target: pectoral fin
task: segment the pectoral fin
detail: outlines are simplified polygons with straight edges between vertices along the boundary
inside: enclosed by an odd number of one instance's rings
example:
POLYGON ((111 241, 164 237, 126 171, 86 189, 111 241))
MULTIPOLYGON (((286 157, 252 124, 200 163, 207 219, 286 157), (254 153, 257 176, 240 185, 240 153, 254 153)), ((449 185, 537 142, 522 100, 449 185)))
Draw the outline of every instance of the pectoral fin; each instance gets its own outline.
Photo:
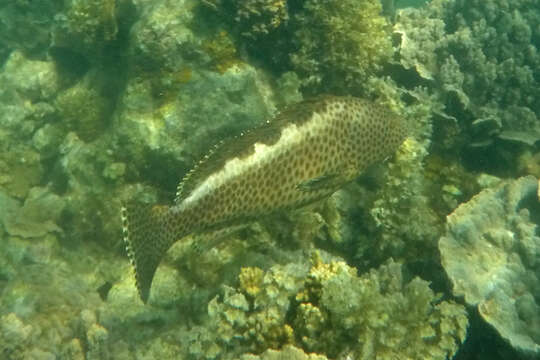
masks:
POLYGON ((302 191, 334 190, 342 186, 357 177, 358 173, 353 167, 348 167, 342 172, 338 173, 334 173, 324 174, 318 177, 307 180, 297 185, 297 188, 302 191))
POLYGON ((328 190, 333 189, 340 186, 343 182, 343 177, 338 174, 326 174, 319 177, 313 178, 303 182, 297 185, 298 189, 302 191, 307 191, 328 190))

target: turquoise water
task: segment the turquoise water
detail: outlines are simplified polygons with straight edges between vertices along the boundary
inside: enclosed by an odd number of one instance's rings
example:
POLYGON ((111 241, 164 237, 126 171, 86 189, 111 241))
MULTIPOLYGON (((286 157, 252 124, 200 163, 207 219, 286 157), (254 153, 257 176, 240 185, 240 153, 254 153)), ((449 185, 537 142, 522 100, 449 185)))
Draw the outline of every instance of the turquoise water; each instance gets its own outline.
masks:
MULTIPOLYGON (((478 1, 449 0, 417 1, 331 0, 100 0, 32 1, 4 0, 0 5, 0 359, 245 359, 536 359, 540 351, 540 288, 538 179, 540 175, 540 104, 540 7, 534 0, 478 1), (333 194, 307 206, 248 213, 239 208, 237 218, 176 240, 158 264, 146 305, 140 299, 128 251, 146 261, 157 247, 149 240, 169 231, 188 195, 214 191, 217 195, 194 219, 217 219, 222 200, 234 204, 239 195, 257 193, 257 186, 245 179, 242 191, 221 193, 213 181, 251 156, 250 146, 263 156, 281 139, 305 140, 301 126, 323 115, 320 99, 327 95, 360 97, 394 115, 407 129, 407 137, 389 157, 359 171, 328 150, 337 165, 332 171, 297 184, 298 191, 337 189, 333 194), (122 222, 121 209, 127 203, 145 211, 122 222), (140 236, 142 245, 126 249, 125 236, 140 236), (172 209, 181 179, 185 179, 181 198, 172 209), (205 165, 196 165, 211 153, 205 165)), ((324 138, 339 148, 354 136, 377 145, 365 154, 344 153, 348 162, 368 157, 386 143, 384 126, 376 124, 354 133, 330 128, 324 138)), ((320 165, 317 156, 306 154, 305 161, 292 161, 288 168, 258 175, 259 184, 273 183, 278 193, 283 178, 320 165)), ((353 116, 379 117, 368 110, 353 116)))

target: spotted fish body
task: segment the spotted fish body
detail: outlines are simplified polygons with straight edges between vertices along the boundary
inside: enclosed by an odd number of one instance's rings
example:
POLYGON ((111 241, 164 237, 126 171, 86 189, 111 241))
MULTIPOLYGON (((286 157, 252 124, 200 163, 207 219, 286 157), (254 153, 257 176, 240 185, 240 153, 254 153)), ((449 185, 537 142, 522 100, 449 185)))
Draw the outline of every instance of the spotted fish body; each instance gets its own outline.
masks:
POLYGON ((303 102, 286 109, 272 121, 229 142, 219 146, 190 172, 179 185, 175 203, 171 206, 158 205, 150 206, 126 205, 122 210, 124 237, 129 258, 134 267, 138 290, 143 302, 147 301, 154 274, 164 254, 175 242, 188 234, 222 228, 230 224, 249 220, 281 210, 297 208, 327 197, 348 182, 352 180, 366 167, 391 155, 405 138, 405 124, 400 118, 384 108, 369 101, 351 97, 330 97, 326 96, 303 102))

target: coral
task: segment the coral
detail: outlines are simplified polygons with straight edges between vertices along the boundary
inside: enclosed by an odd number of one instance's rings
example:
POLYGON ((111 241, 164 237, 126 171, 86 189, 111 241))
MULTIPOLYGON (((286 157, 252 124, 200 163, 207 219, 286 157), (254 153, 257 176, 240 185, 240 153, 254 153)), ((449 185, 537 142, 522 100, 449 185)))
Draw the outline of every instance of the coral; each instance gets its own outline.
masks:
POLYGON ((540 179, 540 152, 531 153, 529 150, 525 150, 518 158, 518 164, 517 169, 520 174, 525 175, 532 175, 540 179))
POLYGON ((65 206, 65 200, 44 188, 33 187, 29 192, 23 206, 12 206, 9 212, 0 218, 3 222, 6 231, 11 235, 29 238, 36 237, 41 237, 50 232, 62 232, 57 223, 65 206))
POLYGON ((47 101, 54 97, 62 85, 61 78, 53 62, 47 61, 34 60, 27 56, 21 51, 13 51, 10 55, 3 67, 1 76, 3 84, 5 84, 1 91, 3 95, 3 102, 7 100, 15 101, 22 99, 26 99, 35 103, 47 101))
POLYGON ((277 82, 276 86, 277 88, 276 93, 276 97, 279 97, 279 101, 282 105, 282 107, 296 103, 298 103, 303 100, 302 95, 300 91, 301 85, 301 81, 296 73, 292 72, 286 72, 279 77, 276 82, 277 82))
POLYGON ((104 328, 98 324, 93 323, 87 331, 86 336, 89 350, 87 351, 86 360, 93 360, 106 359, 110 358, 108 348, 107 350, 108 331, 104 328))
POLYGON ((215 70, 222 74, 233 66, 241 63, 238 56, 234 43, 228 33, 224 31, 220 31, 212 38, 203 43, 203 50, 209 55, 212 60, 212 65, 215 70))
POLYGON ((240 288, 249 296, 254 297, 262 290, 264 272, 260 269, 255 267, 251 267, 247 268, 242 268, 239 277, 240 288))
POLYGON ((466 203, 459 206, 447 219, 446 233, 439 242, 442 263, 453 284, 453 291, 456 296, 463 296, 469 305, 476 306, 483 319, 490 324, 514 347, 527 353, 540 354, 540 309, 538 272, 540 267, 538 256, 540 245, 540 238, 537 234, 537 224, 531 221, 534 212, 538 211, 537 198, 538 182, 534 177, 528 176, 515 180, 504 181, 493 187, 485 189, 466 203))
POLYGON ((468 323, 465 308, 450 301, 441 301, 433 292, 426 281, 416 278, 406 284, 402 279, 401 266, 391 261, 377 269, 358 277, 355 270, 342 262, 323 263, 319 258, 315 257, 304 288, 295 298, 310 311, 297 311, 297 324, 304 323, 307 327, 295 327, 295 333, 303 333, 302 342, 311 351, 322 351, 332 358, 338 355, 361 359, 423 358, 442 359, 451 358, 465 338, 468 323), (319 319, 313 324, 313 314, 317 314, 314 319, 319 319), (302 320, 302 316, 310 321, 302 320))
POLYGON ((540 94, 539 78, 535 71, 540 65, 540 54, 537 47, 540 37, 538 26, 540 19, 536 8, 527 0, 507 2, 498 0, 482 1, 453 0, 449 1, 433 1, 424 9, 409 9, 401 11, 396 30, 402 37, 400 55, 403 67, 416 69, 421 77, 435 80, 430 84, 446 106, 445 112, 459 121, 460 129, 465 136, 459 140, 460 146, 474 144, 479 147, 492 146, 494 136, 508 141, 532 144, 540 138, 539 105, 535 100, 540 94))
POLYGON ((13 51, 3 66, 0 73, 0 81, 3 85, 0 89, 0 111, 3 115, 0 125, 0 180, 0 185, 12 196, 22 199, 26 197, 30 188, 39 184, 44 174, 44 170, 41 162, 45 156, 32 147, 31 140, 35 132, 43 126, 56 118, 54 108, 49 102, 56 94, 60 88, 59 76, 52 62, 46 61, 33 60, 24 55, 22 51, 13 51))
POLYGON ((243 0, 239 1, 235 0, 204 0, 202 4, 215 10, 222 11, 226 11, 234 21, 239 33, 244 37, 251 40, 259 40, 285 24, 289 18, 288 6, 286 0, 243 0))
POLYGON ((5 358, 16 360, 20 359, 24 359, 24 351, 27 345, 31 341, 31 337, 33 330, 31 325, 25 325, 17 315, 13 313, 9 313, 0 317, 0 355, 5 358))
POLYGON ((63 11, 56 15, 54 27, 52 31, 52 46, 58 48, 64 48, 71 52, 78 53, 85 56, 86 59, 94 61, 101 56, 107 43, 115 40, 118 32, 117 15, 116 13, 118 4, 123 1, 109 0, 72 0, 67 1, 63 11))
POLYGON ((237 2, 235 21, 240 23, 242 35, 252 38, 256 38, 262 35, 270 33, 287 21, 289 16, 288 15, 286 0, 250 0, 246 1, 241 1, 237 2))
POLYGON ((25 53, 35 55, 44 56, 48 48, 49 42, 50 31, 54 23, 55 14, 61 9, 61 2, 51 1, 5 1, 0 4, 0 66, 5 58, 12 50, 21 50, 25 53))
MULTIPOLYGON (((235 357, 234 353, 240 354, 244 351, 260 352, 268 348, 277 348, 288 344, 330 357, 362 359, 422 358, 445 359, 451 357, 465 339, 468 322, 464 307, 449 301, 442 301, 433 292, 426 281, 416 278, 406 284, 402 279, 401 266, 391 261, 387 264, 362 276, 356 276, 356 270, 339 261, 324 263, 317 253, 313 257, 311 269, 307 273, 305 268, 288 265, 284 267, 276 265, 264 274, 255 296, 251 286, 237 289, 225 287, 222 296, 214 298, 209 304, 210 323, 216 324, 217 342, 221 348, 233 347, 235 351, 226 355, 235 357)), ((242 271, 241 280, 250 274, 261 275, 261 270, 249 268, 242 271)))
POLYGON ((346 89, 361 87, 368 77, 380 69, 381 65, 390 58, 392 51, 390 36, 390 29, 386 19, 381 14, 382 9, 380 2, 350 0, 334 1, 306 0, 303 5, 303 10, 296 15, 293 28, 294 34, 292 39, 293 47, 296 51, 291 51, 291 60, 293 68, 301 77, 306 85, 311 85, 317 88, 322 86, 327 91, 342 91, 346 89))
POLYGON ((83 346, 80 340, 76 338, 73 338, 69 343, 64 350, 62 356, 67 359, 72 360, 86 360, 85 357, 84 353, 83 346))
POLYGON ((276 240, 285 242, 290 245, 298 246, 302 249, 312 249, 316 243, 326 243, 329 247, 338 248, 344 243, 343 230, 344 223, 337 205, 336 197, 333 196, 318 203, 313 204, 307 208, 303 208, 266 219, 261 219, 261 223, 268 232, 271 238, 276 240))
POLYGON ((140 166, 144 164, 153 169, 152 177, 164 184, 170 184, 173 188, 180 178, 181 172, 188 168, 220 139, 234 135, 263 122, 275 108, 271 97, 272 93, 262 73, 247 65, 232 67, 222 74, 213 71, 205 71, 179 86, 173 96, 161 105, 161 110, 156 111, 161 102, 155 98, 151 79, 142 79, 133 74, 120 98, 119 119, 113 130, 119 142, 124 143, 123 149, 125 160, 140 166))
POLYGON ((303 2, 279 0, 207 0, 201 3, 220 14, 237 39, 239 49, 245 47, 252 56, 278 72, 294 71, 299 77, 305 89, 315 93, 319 91, 349 93, 351 89, 362 89, 367 78, 380 70, 382 66, 392 56, 391 29, 387 20, 382 14, 382 7, 379 1, 335 0, 308 0, 303 2))
MULTIPOLYGON (((217 324, 216 330, 219 335, 219 342, 228 347, 235 345, 235 351, 261 351, 268 348, 276 348, 293 341, 293 330, 286 320, 286 315, 291 304, 289 298, 297 292, 301 285, 302 275, 308 270, 303 266, 291 265, 283 266, 276 265, 264 274, 259 291, 254 295, 251 287, 243 288, 238 291, 232 288, 226 288, 222 298, 215 297, 208 305, 208 309, 211 322, 217 324)), ((245 269, 241 278, 242 280, 248 272, 254 274, 260 273, 260 269, 245 269)))
POLYGON ((442 222, 430 207, 426 181, 425 177, 418 174, 424 174, 423 167, 423 161, 427 154, 426 149, 416 140, 408 137, 398 151, 394 161, 389 164, 386 180, 370 211, 372 217, 379 232, 380 239, 377 243, 377 252, 381 253, 382 257, 389 255, 396 257, 409 256, 417 259, 422 256, 426 256, 430 249, 433 254, 438 236, 442 230, 442 222), (398 209, 411 208, 410 212, 404 213, 398 209))
POLYGON ((31 188, 38 185, 44 173, 44 169, 41 163, 41 159, 40 154, 30 148, 24 143, 11 143, 16 137, 0 145, 0 147, 11 148, 0 156, 0 183, 9 195, 17 198, 24 199, 28 194, 31 188))
POLYGON ((59 93, 56 99, 55 103, 58 113, 66 127, 70 131, 74 131, 79 137, 85 141, 91 141, 100 136, 106 127, 114 106, 113 101, 103 90, 101 81, 97 72, 91 71, 81 80, 71 87, 59 93))
POLYGON ((201 42, 204 38, 196 37, 189 26, 193 19, 192 2, 184 0, 177 1, 167 0, 161 0, 148 3, 141 3, 139 8, 141 16, 134 25, 130 34, 129 45, 130 61, 136 68, 137 76, 141 70, 161 72, 166 71, 176 72, 185 67, 193 61, 196 69, 205 61, 197 54, 202 53, 201 42))
POLYGON ((274 350, 270 349, 261 354, 260 356, 248 354, 241 357, 240 360, 280 360, 284 359, 291 360, 327 360, 326 356, 315 354, 307 354, 302 350, 291 345, 286 345, 280 350, 274 350))

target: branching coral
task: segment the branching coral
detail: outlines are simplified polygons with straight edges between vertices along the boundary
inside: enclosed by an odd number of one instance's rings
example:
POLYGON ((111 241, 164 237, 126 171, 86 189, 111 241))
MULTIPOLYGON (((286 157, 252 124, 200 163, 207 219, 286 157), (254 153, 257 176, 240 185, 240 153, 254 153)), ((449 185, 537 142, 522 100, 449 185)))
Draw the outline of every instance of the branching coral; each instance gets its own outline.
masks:
MULTIPOLYGON (((297 295, 297 300, 311 309, 307 312, 299 311, 296 316, 312 315, 317 307, 321 315, 314 317, 322 319, 316 324, 318 336, 310 339, 309 334, 313 330, 304 332, 315 347, 332 357, 346 355, 356 359, 432 358, 442 360, 452 356, 465 338, 468 321, 463 307, 452 302, 441 301, 434 294, 426 281, 416 278, 407 284, 402 280, 401 266, 391 261, 379 268, 359 277, 355 273, 354 269, 341 262, 326 264, 315 258, 303 291, 297 295)), ((302 338, 302 343, 307 346, 306 338, 302 338)))
POLYGON ((459 119, 461 128, 468 131, 467 138, 461 139, 464 143, 468 140, 479 146, 486 146, 494 136, 507 140, 530 144, 540 139, 540 128, 538 119, 540 108, 536 100, 540 94, 540 78, 536 70, 540 65, 540 53, 538 49, 540 38, 540 17, 536 8, 527 0, 514 1, 492 0, 486 1, 436 0, 423 10, 407 10, 402 12, 395 30, 402 35, 401 62, 406 68, 415 68, 422 77, 435 80, 434 89, 447 106, 447 113, 459 119))
POLYGON ((301 286, 302 274, 306 273, 306 268, 293 265, 284 267, 276 266, 262 276, 262 270, 255 268, 245 268, 240 275, 240 289, 226 288, 222 300, 214 299, 209 303, 209 315, 217 325, 220 336, 220 343, 229 346, 236 344, 237 351, 243 348, 247 351, 261 351, 268 348, 275 348, 293 342, 293 329, 285 319, 291 305, 289 298, 295 294, 301 286))
POLYGON ((416 278, 407 283, 402 279, 401 266, 392 261, 376 270, 361 276, 356 276, 356 270, 339 261, 326 263, 315 253, 309 273, 305 268, 292 266, 275 266, 265 273, 258 269, 244 269, 240 275, 240 289, 226 288, 221 299, 216 297, 209 305, 209 314, 218 334, 218 342, 227 347, 234 345, 235 351, 262 351, 268 348, 276 348, 289 344, 333 358, 375 359, 420 358, 445 359, 452 356, 465 338, 468 321, 464 307, 449 301, 441 301, 432 291, 426 281, 416 278))

